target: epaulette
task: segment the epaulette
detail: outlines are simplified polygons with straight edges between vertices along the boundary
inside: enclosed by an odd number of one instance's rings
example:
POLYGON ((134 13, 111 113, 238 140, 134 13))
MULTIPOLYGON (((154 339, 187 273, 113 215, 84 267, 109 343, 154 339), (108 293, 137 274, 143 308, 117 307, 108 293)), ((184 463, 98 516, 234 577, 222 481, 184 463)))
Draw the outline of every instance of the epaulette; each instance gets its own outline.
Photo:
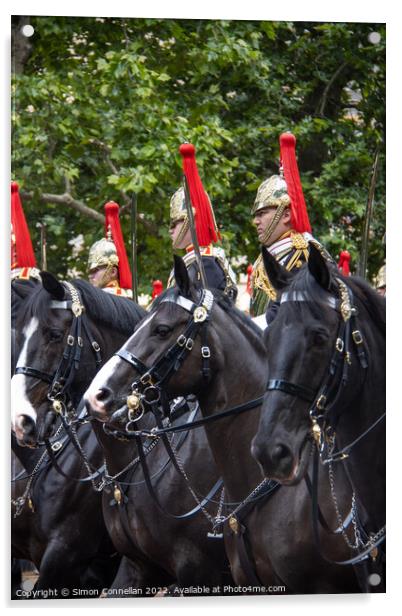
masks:
POLYGON ((40 272, 37 268, 33 267, 24 267, 20 268, 14 268, 11 272, 11 280, 24 280, 35 279, 41 282, 40 272))

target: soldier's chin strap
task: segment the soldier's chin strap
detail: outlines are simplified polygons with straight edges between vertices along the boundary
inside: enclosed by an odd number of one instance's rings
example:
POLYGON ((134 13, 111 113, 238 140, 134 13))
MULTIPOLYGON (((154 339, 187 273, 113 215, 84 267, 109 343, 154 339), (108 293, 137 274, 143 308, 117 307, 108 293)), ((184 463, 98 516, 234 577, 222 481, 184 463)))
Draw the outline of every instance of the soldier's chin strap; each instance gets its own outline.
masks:
POLYGON ((108 263, 97 286, 102 289, 102 288, 106 287, 108 283, 110 283, 112 279, 111 279, 110 275, 112 271, 113 267, 116 267, 117 271, 118 270, 118 266, 114 264, 108 263))
POLYGON ((183 218, 181 228, 176 238, 173 243, 173 249, 179 249, 182 242, 186 234, 189 229, 190 224, 189 221, 188 216, 187 216, 183 218))
POLYGON ((290 208, 288 204, 285 203, 278 206, 276 210, 275 214, 271 222, 268 227, 265 231, 261 241, 262 245, 267 245, 267 243, 271 237, 281 218, 286 208, 290 208))

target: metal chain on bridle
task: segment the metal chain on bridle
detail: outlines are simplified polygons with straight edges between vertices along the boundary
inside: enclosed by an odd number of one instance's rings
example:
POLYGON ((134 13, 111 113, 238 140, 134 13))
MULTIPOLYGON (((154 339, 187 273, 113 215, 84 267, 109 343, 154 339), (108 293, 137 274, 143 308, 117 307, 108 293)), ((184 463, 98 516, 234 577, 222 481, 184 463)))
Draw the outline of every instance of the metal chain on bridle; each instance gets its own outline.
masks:
MULTIPOLYGON (((385 417, 385 412, 354 440, 340 450, 335 450, 336 431, 333 426, 336 420, 335 411, 339 406, 339 399, 348 380, 348 371, 351 364, 351 341, 354 346, 360 366, 364 371, 369 367, 361 333, 357 325, 358 309, 354 306, 352 290, 341 279, 336 278, 340 295, 339 301, 331 296, 326 296, 325 303, 341 313, 341 318, 333 352, 329 365, 327 375, 317 392, 309 388, 281 379, 270 379, 267 384, 267 391, 278 390, 311 403, 309 414, 311 422, 311 433, 316 445, 312 485, 307 479, 313 502, 313 529, 316 542, 319 547, 319 539, 317 521, 319 513, 317 500, 318 480, 318 455, 323 465, 328 465, 331 494, 338 523, 341 519, 335 489, 332 463, 347 460, 354 446, 373 430, 385 417)), ((345 561, 335 563, 343 565, 357 564, 371 555, 374 560, 379 546, 385 538, 385 525, 376 533, 370 536, 367 542, 362 541, 359 527, 355 492, 353 492, 351 513, 355 539, 353 544, 343 530, 342 536, 350 549, 361 550, 357 556, 345 561)), ((312 301, 306 293, 290 291, 282 294, 281 303, 292 301, 312 301)), ((322 556, 331 563, 321 552, 322 556)))
POLYGON ((168 295, 161 302, 171 302, 184 308, 191 316, 183 331, 172 346, 157 359, 151 367, 147 367, 140 359, 126 349, 119 350, 116 354, 142 375, 131 384, 131 391, 126 399, 128 418, 125 434, 115 430, 116 437, 136 440, 148 489, 157 505, 166 515, 170 515, 161 506, 150 482, 145 460, 142 452, 142 437, 161 438, 174 466, 184 479, 190 492, 207 519, 212 523, 212 531, 208 536, 221 539, 222 535, 216 531, 228 520, 231 527, 236 528, 237 522, 235 514, 254 501, 276 488, 276 483, 265 479, 242 501, 237 503, 234 512, 222 517, 222 511, 224 504, 224 492, 221 493, 216 516, 211 516, 205 508, 192 487, 181 460, 167 438, 167 434, 191 430, 212 422, 256 408, 262 404, 263 398, 261 397, 215 415, 175 426, 163 427, 160 407, 167 417, 169 413, 169 403, 165 388, 169 380, 181 367, 185 359, 193 349, 196 336, 201 335, 202 376, 207 381, 210 377, 209 360, 212 354, 207 343, 207 328, 214 302, 213 294, 209 290, 203 289, 198 304, 182 296, 168 295), (144 415, 146 407, 150 407, 156 419, 157 427, 150 430, 139 430, 130 428, 144 415))

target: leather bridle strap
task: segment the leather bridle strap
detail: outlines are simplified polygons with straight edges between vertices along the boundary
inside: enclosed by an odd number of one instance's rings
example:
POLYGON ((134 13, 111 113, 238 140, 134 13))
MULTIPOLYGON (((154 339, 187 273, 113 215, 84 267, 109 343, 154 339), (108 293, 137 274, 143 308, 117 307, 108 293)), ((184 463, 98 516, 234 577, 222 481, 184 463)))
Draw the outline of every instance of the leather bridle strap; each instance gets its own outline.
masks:
POLYGON ((283 392, 300 398, 308 402, 313 402, 316 396, 315 391, 309 388, 302 386, 280 379, 272 379, 268 381, 266 391, 279 390, 283 392))
POLYGON ((236 406, 224 411, 192 422, 187 424, 181 424, 177 426, 172 426, 160 429, 155 428, 151 430, 143 430, 127 435, 127 439, 138 437, 160 436, 163 434, 180 432, 186 430, 192 430, 215 422, 219 420, 228 418, 258 407, 262 405, 264 398, 260 397, 237 406, 236 406))
POLYGON ((50 384, 53 382, 54 376, 42 371, 33 368, 28 366, 20 366, 15 369, 15 374, 22 374, 26 376, 29 376, 50 384))

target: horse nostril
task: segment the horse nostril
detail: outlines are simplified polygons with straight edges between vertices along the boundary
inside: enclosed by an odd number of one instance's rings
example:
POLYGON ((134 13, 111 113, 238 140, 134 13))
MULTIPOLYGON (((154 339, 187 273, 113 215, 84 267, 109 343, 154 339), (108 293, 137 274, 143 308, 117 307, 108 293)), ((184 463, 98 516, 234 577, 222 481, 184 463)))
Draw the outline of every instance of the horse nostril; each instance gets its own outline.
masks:
POLYGON ((105 387, 104 388, 98 389, 98 390, 95 395, 95 400, 104 404, 106 404, 111 401, 113 396, 113 393, 109 388, 105 387))
POLYGON ((35 422, 33 418, 27 415, 22 415, 21 418, 20 422, 20 426, 23 431, 25 436, 32 436, 35 434, 36 430, 36 426, 35 422))
POLYGON ((272 448, 271 456, 272 461, 276 466, 282 463, 290 462, 292 458, 292 454, 289 448, 283 444, 279 443, 272 448))

